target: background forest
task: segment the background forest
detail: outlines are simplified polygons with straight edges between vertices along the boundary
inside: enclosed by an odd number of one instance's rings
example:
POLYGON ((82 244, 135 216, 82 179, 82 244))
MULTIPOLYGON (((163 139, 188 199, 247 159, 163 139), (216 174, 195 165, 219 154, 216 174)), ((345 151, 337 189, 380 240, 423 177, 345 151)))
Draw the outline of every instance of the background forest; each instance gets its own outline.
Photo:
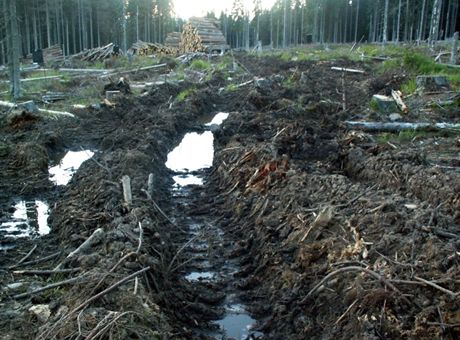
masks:
MULTIPOLYGON (((277 0, 271 9, 263 9, 260 0, 253 0, 251 8, 247 8, 242 0, 234 0, 232 8, 228 13, 208 13, 208 16, 220 18, 223 31, 230 45, 236 48, 254 46, 257 42, 277 48, 307 43, 340 43, 360 41, 374 42, 431 41, 450 38, 459 27, 459 0, 277 0)), ((66 55, 74 54, 82 50, 99 46, 112 42, 116 43, 124 50, 137 40, 153 42, 163 42, 167 33, 174 31, 180 31, 184 21, 176 17, 173 1, 164 0, 0 0, 0 63, 5 64, 7 60, 8 46, 9 16, 16 16, 19 29, 20 55, 26 55, 37 49, 44 48, 57 44, 61 45, 66 55), (10 6, 16 2, 15 14, 10 6)))

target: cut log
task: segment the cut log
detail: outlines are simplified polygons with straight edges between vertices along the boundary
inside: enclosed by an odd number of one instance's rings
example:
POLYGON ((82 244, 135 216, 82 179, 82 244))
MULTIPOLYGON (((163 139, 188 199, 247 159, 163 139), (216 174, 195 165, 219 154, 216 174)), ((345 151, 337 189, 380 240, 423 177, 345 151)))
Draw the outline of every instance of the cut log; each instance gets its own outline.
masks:
POLYGON ((400 122, 370 122, 348 121, 344 122, 346 128, 349 129, 360 130, 372 132, 397 132, 405 130, 460 130, 460 124, 454 123, 422 123, 400 122))
POLYGON ((366 72, 362 70, 360 70, 347 68, 335 67, 331 67, 331 70, 339 71, 344 72, 352 73, 363 74, 366 72))
POLYGON ((403 101, 401 96, 401 92, 392 90, 392 96, 399 108, 403 113, 408 113, 409 110, 407 106, 403 101))

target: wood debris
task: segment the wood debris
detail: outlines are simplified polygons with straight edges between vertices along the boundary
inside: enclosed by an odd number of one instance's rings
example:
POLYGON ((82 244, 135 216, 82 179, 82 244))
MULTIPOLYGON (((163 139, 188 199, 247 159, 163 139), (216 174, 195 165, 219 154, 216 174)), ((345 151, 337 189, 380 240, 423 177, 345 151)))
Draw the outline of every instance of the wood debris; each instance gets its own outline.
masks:
POLYGON ((164 45, 156 43, 146 42, 140 40, 134 43, 130 49, 131 52, 136 55, 141 55, 145 56, 159 54, 165 54, 174 55, 178 53, 178 49, 176 47, 164 45))
POLYGON ((104 46, 86 50, 72 56, 74 58, 79 59, 85 61, 101 61, 117 55, 122 54, 122 52, 119 47, 112 43, 104 46))
POLYGON ((189 23, 184 26, 181 37, 180 48, 181 52, 201 52, 224 51, 230 49, 225 37, 219 27, 218 21, 208 18, 191 17, 189 23))

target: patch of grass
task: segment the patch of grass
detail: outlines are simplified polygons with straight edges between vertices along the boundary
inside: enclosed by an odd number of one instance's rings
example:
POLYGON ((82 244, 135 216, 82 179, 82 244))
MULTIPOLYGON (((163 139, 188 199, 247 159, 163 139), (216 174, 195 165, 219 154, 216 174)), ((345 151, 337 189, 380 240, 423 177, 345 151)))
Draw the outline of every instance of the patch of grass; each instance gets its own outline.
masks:
POLYGON ((189 88, 182 91, 178 94, 176 98, 177 102, 182 102, 186 100, 195 90, 196 89, 190 88, 189 88))
POLYGON ((384 144, 390 142, 400 144, 409 143, 415 140, 425 139, 429 138, 438 137, 444 137, 446 138, 458 136, 458 132, 451 130, 444 130, 436 131, 425 129, 407 129, 409 130, 404 130, 397 133, 380 133, 377 137, 377 142, 380 144, 384 144))
POLYGON ((404 95, 408 95, 416 92, 417 88, 417 85, 415 79, 412 79, 401 85, 401 91, 404 95))
POLYGON ((235 84, 230 84, 226 86, 225 89, 228 92, 234 92, 238 90, 238 86, 235 84))
POLYGON ((200 71, 205 71, 210 69, 211 68, 211 64, 208 62, 204 60, 201 59, 197 59, 193 61, 190 66, 190 69, 200 71))

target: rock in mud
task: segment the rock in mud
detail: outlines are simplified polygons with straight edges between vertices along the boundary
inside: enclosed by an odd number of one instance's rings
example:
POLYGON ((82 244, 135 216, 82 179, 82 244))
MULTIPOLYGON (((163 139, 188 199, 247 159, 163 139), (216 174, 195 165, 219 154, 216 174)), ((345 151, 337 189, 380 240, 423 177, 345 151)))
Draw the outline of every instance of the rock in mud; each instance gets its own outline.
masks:
POLYGON ((51 314, 51 311, 49 305, 46 305, 42 304, 40 305, 35 305, 29 308, 29 312, 36 317, 39 321, 43 323, 47 321, 49 318, 51 314))

